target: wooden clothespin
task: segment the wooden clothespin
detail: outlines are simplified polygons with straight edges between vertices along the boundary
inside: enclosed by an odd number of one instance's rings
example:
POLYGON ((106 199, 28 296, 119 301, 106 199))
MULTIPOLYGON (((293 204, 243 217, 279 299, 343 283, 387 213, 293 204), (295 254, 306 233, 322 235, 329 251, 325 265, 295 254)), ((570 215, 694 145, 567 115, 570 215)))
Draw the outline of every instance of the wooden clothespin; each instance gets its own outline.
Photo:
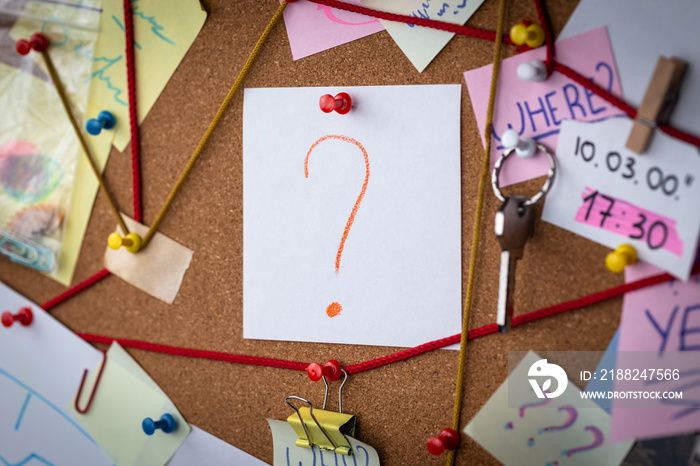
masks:
POLYGON ((646 151, 658 123, 666 124, 678 98, 679 89, 687 66, 686 62, 675 57, 669 58, 661 56, 658 62, 642 103, 638 110, 634 124, 627 140, 626 147, 635 152, 641 154, 646 151))

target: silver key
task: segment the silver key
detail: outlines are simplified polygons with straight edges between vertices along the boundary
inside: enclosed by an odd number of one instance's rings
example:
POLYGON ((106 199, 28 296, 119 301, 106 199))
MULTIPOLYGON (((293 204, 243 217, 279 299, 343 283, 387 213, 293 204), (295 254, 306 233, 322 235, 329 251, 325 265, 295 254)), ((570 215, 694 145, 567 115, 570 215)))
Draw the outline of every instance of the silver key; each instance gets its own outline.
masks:
POLYGON ((533 207, 524 203, 529 198, 522 196, 508 196, 495 215, 495 233, 502 247, 497 314, 497 323, 500 331, 506 334, 510 321, 515 281, 515 269, 517 261, 523 257, 524 246, 533 233, 535 216, 533 207))

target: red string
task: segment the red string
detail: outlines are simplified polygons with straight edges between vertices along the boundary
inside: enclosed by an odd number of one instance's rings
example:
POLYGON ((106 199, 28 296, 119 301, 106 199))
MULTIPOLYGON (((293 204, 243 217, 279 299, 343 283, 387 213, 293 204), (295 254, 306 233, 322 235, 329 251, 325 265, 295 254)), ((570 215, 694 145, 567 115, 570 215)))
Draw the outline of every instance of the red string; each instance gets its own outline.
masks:
POLYGON ((110 274, 109 270, 104 269, 80 283, 69 289, 52 299, 48 301, 41 306, 44 310, 48 311, 75 295, 105 278, 110 274))
MULTIPOLYGON (((156 344, 139 340, 121 339, 92 334, 77 334, 82 338, 91 343, 109 344, 113 341, 117 341, 121 346, 150 351, 186 357, 206 359, 242 364, 249 364, 305 371, 308 363, 259 357, 239 355, 156 344)), ((512 325, 517 326, 565 312, 582 308, 634 291, 669 281, 675 278, 669 274, 664 273, 621 285, 587 296, 514 317, 512 325)), ((460 333, 452 336, 430 342, 386 356, 344 367, 349 374, 355 374, 404 360, 441 348, 460 342, 460 333)), ((498 332, 498 325, 493 323, 468 331, 468 341, 498 332)), ((700 273, 700 263, 693 267, 692 274, 700 273)))
POLYGON ((133 16, 131 5, 131 0, 124 0, 123 6, 124 12, 125 40, 128 94, 129 106, 129 114, 131 134, 132 171, 134 220, 138 222, 142 222, 142 200, 141 179, 140 156, 140 141, 137 110, 136 87, 136 78, 134 48, 134 39, 133 16))
POLYGON ((232 354, 210 351, 176 347, 172 346, 156 344, 143 341, 126 339, 120 339, 98 335, 79 333, 78 335, 86 341, 93 343, 109 344, 114 341, 118 342, 121 346, 139 349, 148 351, 194 358, 207 359, 242 364, 258 365, 263 366, 297 370, 305 370, 309 363, 305 363, 276 359, 232 354))
MULTIPOLYGON (((121 339, 91 334, 77 334, 89 342, 108 344, 116 340, 123 346, 150 351, 189 357, 300 370, 306 370, 307 363, 184 348, 157 344, 136 340, 121 339)), ((628 292, 641 289, 674 279, 671 275, 664 273, 618 286, 580 298, 514 317, 512 326, 518 326, 547 317, 588 306, 622 295, 628 292)), ((545 31, 547 50, 547 63, 552 65, 553 69, 563 74, 624 111, 631 119, 636 117, 636 109, 573 70, 555 61, 551 27, 542 0, 535 0, 538 17, 545 31)), ((384 19, 409 23, 489 40, 495 40, 495 34, 488 31, 402 15, 381 12, 333 0, 310 0, 312 2, 384 19)), ((357 373, 411 358, 424 353, 460 342, 460 333, 383 357, 346 367, 347 373, 357 373)), ((127 61, 129 81, 130 117, 132 125, 132 167, 138 167, 138 144, 136 144, 136 164, 134 164, 134 141, 138 142, 138 126, 135 113, 135 89, 131 84, 135 77, 133 63, 133 27, 129 0, 125 0, 125 28, 127 32, 127 61), (129 42, 131 46, 132 64, 128 66, 129 42)), ((106 277, 110 272, 106 268, 41 306, 47 311, 106 277)), ((659 125, 659 129, 676 138, 700 147, 700 138, 667 125, 659 125)), ((498 332, 497 324, 489 324, 468 331, 468 340, 498 332)), ((138 214, 140 218, 140 169, 134 172, 134 189, 135 219, 137 215, 136 203, 138 196, 139 204, 138 214)), ((700 263, 692 268, 692 274, 700 273, 700 263)), ((504 37, 504 42, 511 43, 509 37, 504 37)))
POLYGON ((540 24, 545 33, 546 55, 545 64, 548 78, 551 74, 555 66, 553 32, 547 11, 542 0, 534 0, 534 2, 540 24))
MULTIPOLYGON (((309 0, 309 1, 334 8, 357 13, 376 18, 381 19, 405 23, 449 32, 476 38, 494 41, 496 37, 494 32, 472 27, 428 19, 420 17, 410 16, 385 12, 371 9, 361 6, 350 4, 335 0, 309 0)), ((514 45, 510 38, 509 34, 503 34, 503 43, 514 45)))
MULTIPOLYGON (((545 42, 547 50, 547 57, 545 62, 548 76, 555 70, 565 75, 610 103, 621 109, 632 118, 636 118, 637 110, 619 98, 615 96, 573 70, 558 62, 554 58, 555 53, 552 28, 543 0, 535 0, 535 5, 540 23, 545 33, 545 42)), ((495 41, 495 32, 433 20, 384 12, 349 4, 336 0, 309 0, 311 2, 382 19, 412 24, 450 32, 491 41, 495 41)), ((670 136, 700 148, 700 138, 669 125, 658 124, 658 128, 670 136)), ((504 34, 503 42, 512 45, 509 35, 504 34)))

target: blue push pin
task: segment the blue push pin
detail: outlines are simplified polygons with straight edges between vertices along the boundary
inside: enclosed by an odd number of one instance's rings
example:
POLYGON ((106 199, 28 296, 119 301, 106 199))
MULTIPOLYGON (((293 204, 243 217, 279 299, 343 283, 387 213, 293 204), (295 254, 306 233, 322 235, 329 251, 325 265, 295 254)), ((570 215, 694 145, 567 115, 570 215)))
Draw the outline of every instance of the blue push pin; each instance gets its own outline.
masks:
POLYGON ((170 433, 174 431, 177 426, 175 421, 172 415, 168 413, 163 414, 160 420, 155 422, 150 418, 145 418, 142 423, 142 427, 144 432, 148 435, 153 435, 156 429, 161 429, 165 433, 170 433))
POLYGON ((116 123, 116 119, 112 113, 108 111, 101 111, 98 115, 97 119, 89 119, 86 125, 86 129, 89 134, 94 135, 99 135, 103 128, 106 129, 110 129, 114 127, 116 123))

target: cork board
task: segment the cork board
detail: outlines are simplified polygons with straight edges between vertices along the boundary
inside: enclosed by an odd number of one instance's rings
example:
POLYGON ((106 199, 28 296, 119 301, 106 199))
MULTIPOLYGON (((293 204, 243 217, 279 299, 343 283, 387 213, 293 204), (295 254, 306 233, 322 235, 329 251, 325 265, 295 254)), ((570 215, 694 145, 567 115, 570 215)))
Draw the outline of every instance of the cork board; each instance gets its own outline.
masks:
MULTIPOLYGON (((394 348, 247 340, 242 339, 242 94, 237 95, 159 230, 195 252, 178 296, 170 306, 111 276, 56 308, 52 314, 72 330, 191 348, 319 363, 333 358, 348 366, 401 350, 394 348)), ((144 222, 150 224, 275 9, 278 2, 201 0, 209 15, 201 32, 141 127, 144 222)), ((417 72, 386 32, 381 33, 293 62, 284 25, 276 25, 244 84, 248 87, 342 86, 455 83, 463 86, 461 127, 462 149, 463 282, 466 286, 477 185, 483 150, 462 73, 492 62, 493 43, 460 36, 454 38, 421 75, 417 72)), ((282 400, 294 393, 321 403, 323 386, 311 383, 304 372, 193 359, 129 350, 175 403, 188 421, 267 462, 272 462, 271 438, 266 418, 285 419, 291 412, 282 400)), ((424 441, 452 423, 458 352, 435 351, 418 357, 350 377, 343 394, 344 409, 358 416, 356 437, 376 448, 384 464, 443 464, 444 458, 430 457, 424 441)), ((521 326, 506 335, 489 335, 469 343, 461 426, 466 424, 507 376, 508 351, 545 350, 604 350, 620 319, 621 299, 521 326)), ((604 267, 605 248, 540 221, 517 270, 516 315, 599 291, 622 283, 622 277, 608 273, 604 267)), ((492 323, 495 316, 500 248, 491 230, 498 201, 488 192, 486 202, 470 328, 492 323)), ((106 239, 115 222, 103 195, 98 194, 73 282, 78 283, 102 269, 106 239)), ((32 270, 1 260, 0 280, 40 304, 64 291, 64 287, 32 270)), ((129 147, 123 154, 113 149, 105 174, 120 206, 131 216, 132 193, 129 147)), ((464 435, 457 464, 497 464, 493 457, 464 435)), ((547 2, 555 33, 559 32, 576 6, 576 0, 547 2)), ((495 31, 498 2, 488 0, 467 24, 495 31)), ((510 1, 506 25, 537 16, 532 0, 510 1)), ((539 189, 541 179, 512 188, 530 194, 539 189)), ((506 56, 514 53, 514 47, 504 47, 506 56)))

